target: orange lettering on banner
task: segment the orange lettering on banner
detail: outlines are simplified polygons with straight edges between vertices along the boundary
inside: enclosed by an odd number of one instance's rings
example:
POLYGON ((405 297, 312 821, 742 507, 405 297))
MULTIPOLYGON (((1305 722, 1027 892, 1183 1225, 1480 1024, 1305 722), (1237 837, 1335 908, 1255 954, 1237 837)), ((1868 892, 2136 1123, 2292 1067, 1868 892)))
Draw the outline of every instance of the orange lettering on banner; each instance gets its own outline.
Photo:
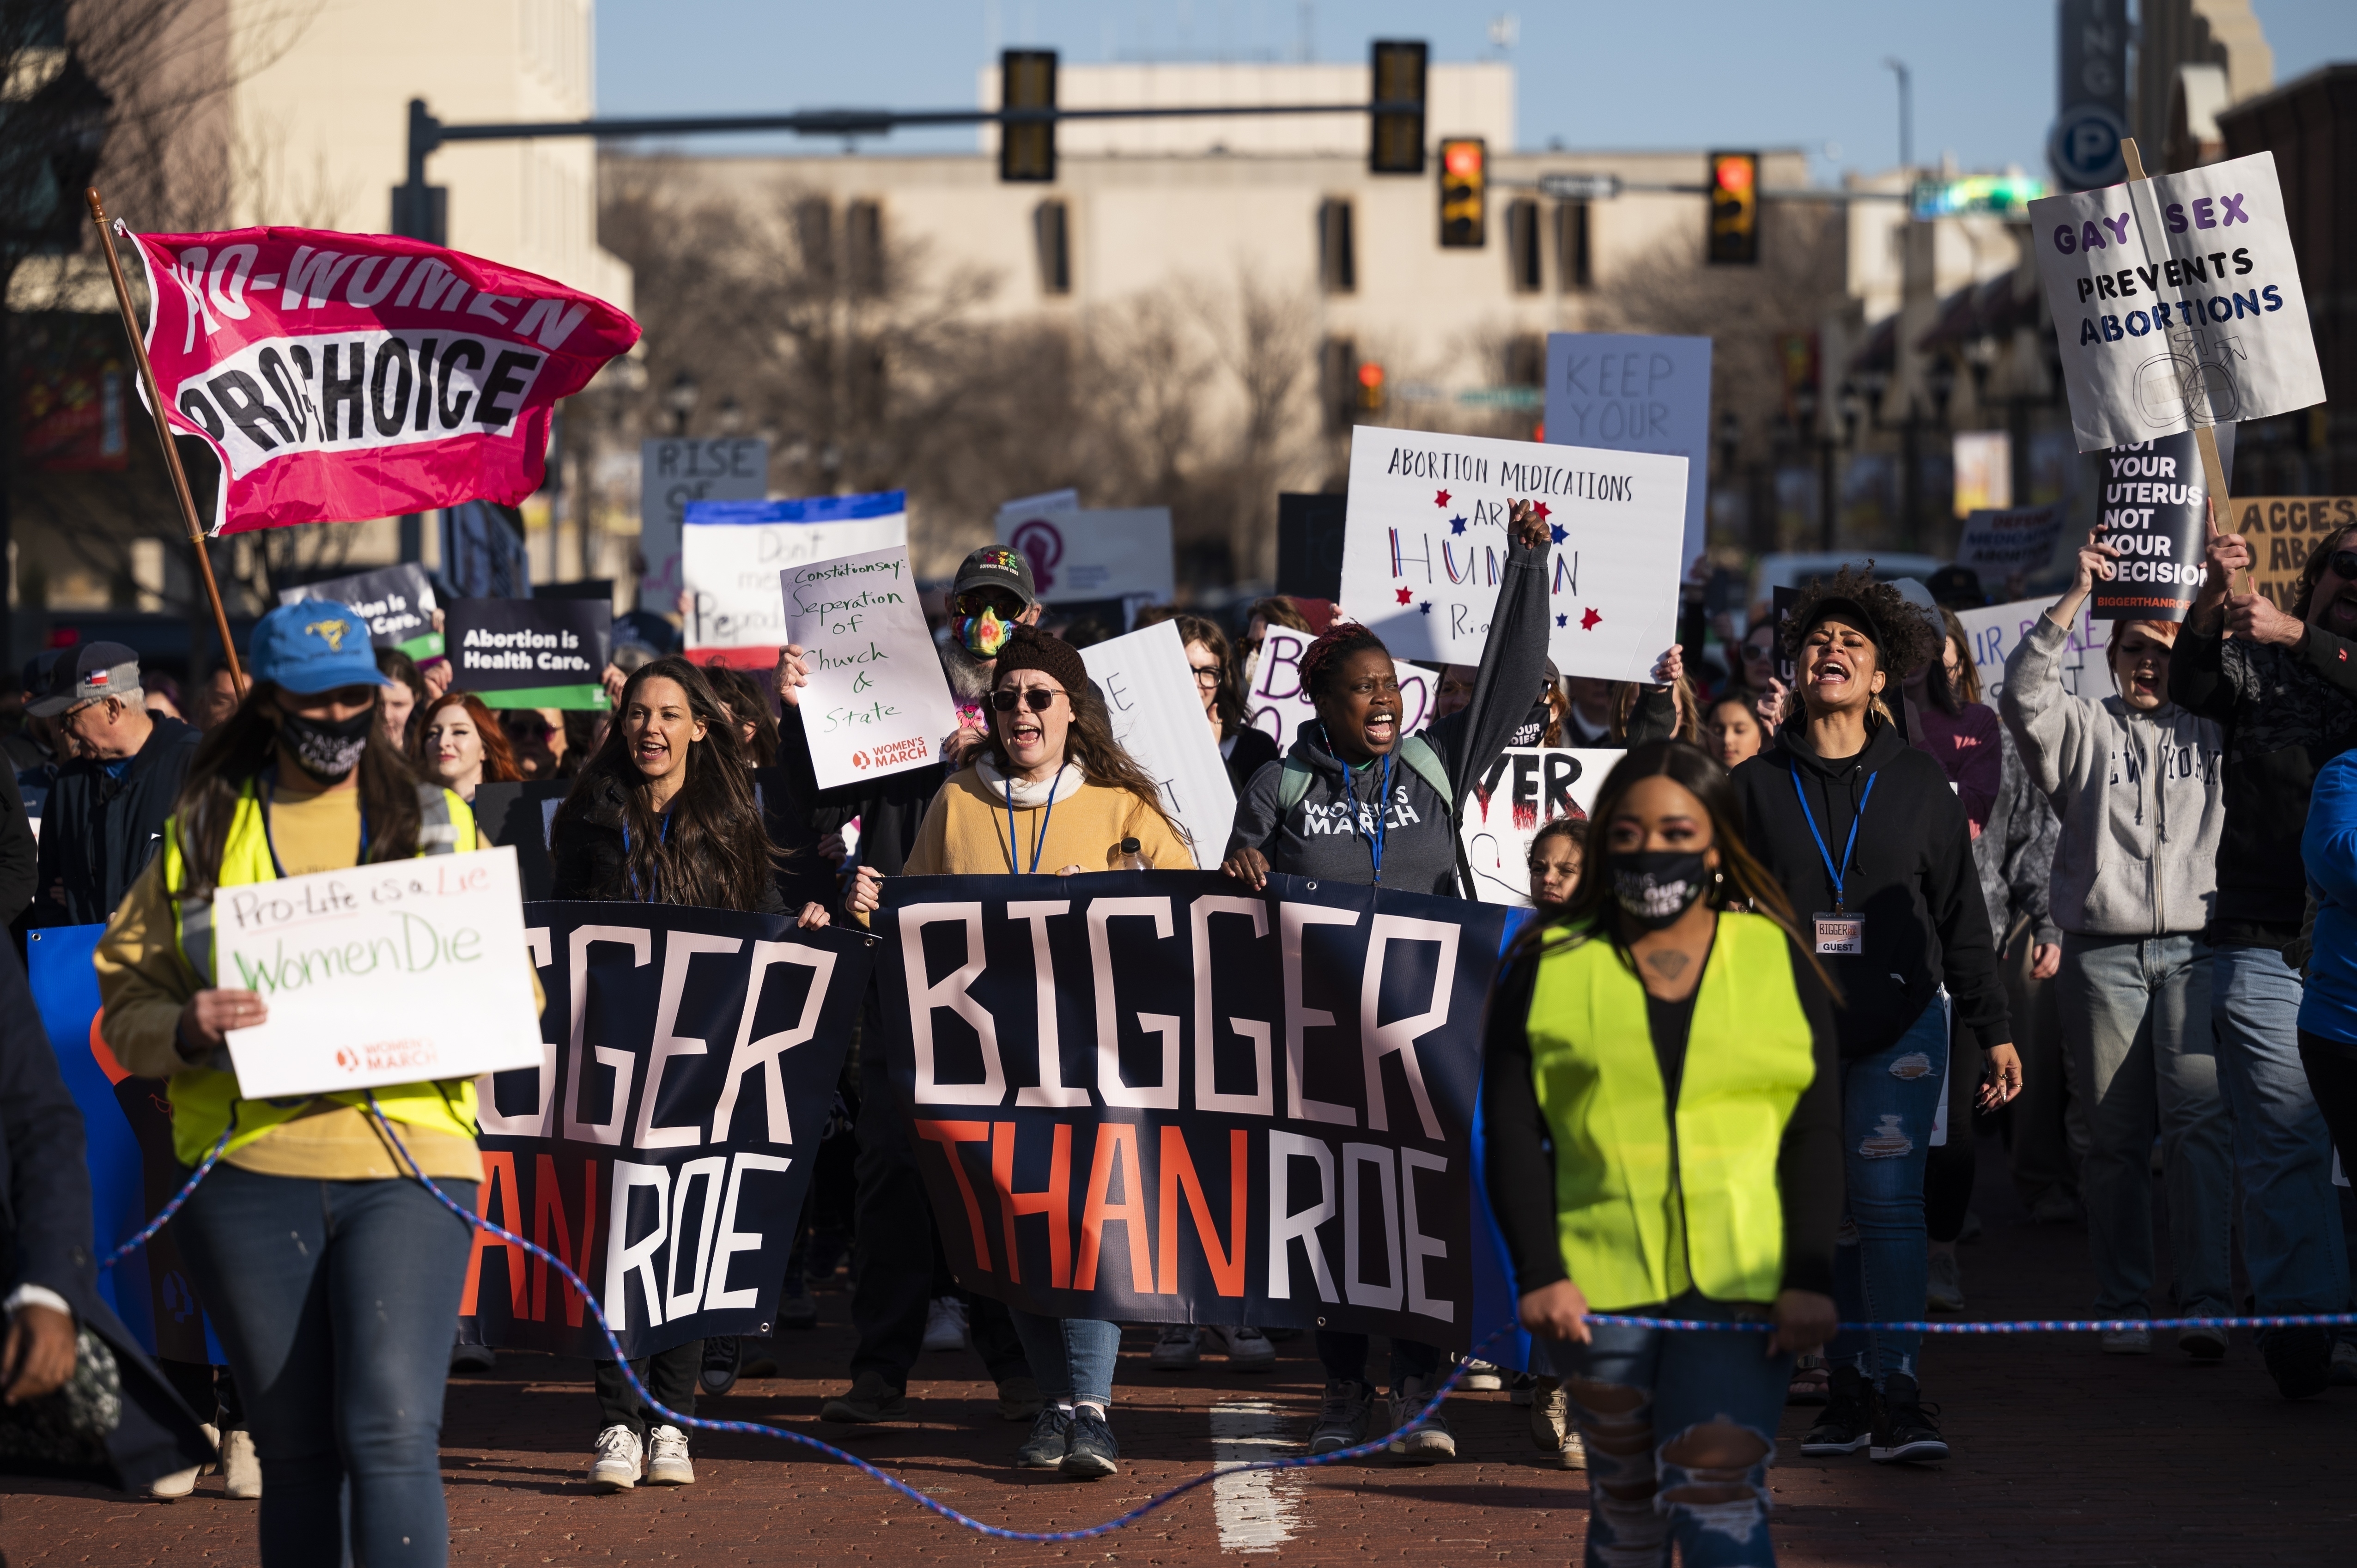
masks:
POLYGON ((1051 1283, 1055 1289, 1070 1289, 1072 1273, 1069 1205, 1071 1126, 1059 1122, 1054 1129, 1049 1185, 1045 1189, 1018 1193, 1013 1187, 1017 1122, 993 1123, 992 1150, 992 1179, 1000 1201, 1009 1283, 1020 1283, 1016 1220, 1020 1216, 1043 1213, 1049 1219, 1051 1283))
MULTIPOLYGON (((579 1252, 575 1252, 553 1155, 542 1154, 536 1157, 533 1241, 549 1249, 552 1219, 555 1240, 551 1250, 578 1274, 587 1277, 590 1249, 596 1235, 596 1214, 598 1187, 597 1164, 594 1157, 584 1160, 584 1206, 579 1252)), ((552 1271, 545 1259, 533 1258, 531 1316, 534 1322, 545 1321, 547 1290, 552 1271)), ((563 1283, 564 1306, 568 1326, 580 1326, 585 1314, 585 1299, 569 1283, 563 1283)))
POLYGON ((1074 1289, 1093 1290, 1105 1225, 1124 1222, 1135 1294, 1148 1294, 1156 1291, 1150 1254, 1150 1219, 1135 1123, 1112 1122, 1100 1123, 1082 1220, 1082 1243, 1074 1289), (1121 1202, 1112 1200, 1110 1189, 1115 1158, 1120 1159, 1123 1196, 1121 1202))
POLYGON ((1160 1213, 1159 1247, 1161 1256, 1159 1294, 1178 1294, 1178 1198, 1182 1190, 1219 1295, 1236 1298, 1243 1295, 1247 1203, 1247 1133, 1241 1129, 1231 1131, 1231 1241, 1224 1252, 1221 1247, 1215 1221, 1179 1127, 1167 1123, 1161 1128, 1159 1206, 1160 1213))
POLYGON ((988 1142, 991 1137, 991 1123, 982 1122, 917 1121, 915 1126, 920 1138, 941 1144, 956 1184, 969 1222, 976 1267, 983 1272, 991 1272, 992 1268, 982 1211, 974 1191, 957 1152, 956 1145, 965 1142, 988 1142))
MULTIPOLYGON (((525 1315, 525 1252, 514 1243, 496 1239, 487 1230, 476 1229, 459 1311, 461 1317, 477 1314, 480 1271, 489 1251, 495 1249, 503 1251, 512 1316, 521 1320, 525 1315)), ((481 1155, 486 1174, 479 1194, 479 1214, 513 1234, 522 1233, 513 1155, 504 1152, 486 1152, 481 1155), (503 1219, 495 1219, 491 1212, 496 1194, 503 1219)))

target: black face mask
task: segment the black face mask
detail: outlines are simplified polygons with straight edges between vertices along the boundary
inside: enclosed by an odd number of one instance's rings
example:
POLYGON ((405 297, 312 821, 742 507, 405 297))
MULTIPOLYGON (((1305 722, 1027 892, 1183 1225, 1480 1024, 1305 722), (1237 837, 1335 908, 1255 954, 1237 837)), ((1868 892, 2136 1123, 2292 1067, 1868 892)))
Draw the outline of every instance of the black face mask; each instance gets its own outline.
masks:
POLYGON ((1678 920, 1712 885, 1714 878, 1702 852, 1653 851, 1608 853, 1603 863, 1620 907, 1630 918, 1647 930, 1660 930, 1678 920))
POLYGON ((281 739, 288 746, 305 772, 319 782, 332 784, 345 778, 358 764, 367 744, 370 730, 379 720, 373 706, 343 721, 316 720, 287 712, 281 714, 281 739))

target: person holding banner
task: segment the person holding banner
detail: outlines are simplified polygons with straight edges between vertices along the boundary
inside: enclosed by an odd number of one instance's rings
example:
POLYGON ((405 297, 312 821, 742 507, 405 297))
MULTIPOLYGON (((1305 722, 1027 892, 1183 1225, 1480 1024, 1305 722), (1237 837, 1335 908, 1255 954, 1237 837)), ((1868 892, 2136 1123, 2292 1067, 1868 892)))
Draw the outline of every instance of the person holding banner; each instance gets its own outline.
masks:
MULTIPOLYGON (((1114 739, 1111 717, 1075 648, 1028 625, 1017 624, 996 650, 991 725, 983 753, 945 784, 929 811, 905 866, 908 875, 1070 875, 1109 869, 1193 869, 1186 841, 1165 813, 1157 786, 1114 739)), ((1096 1319, 1056 1318, 1014 1308, 1010 1313, 1044 1402, 1030 1436, 1017 1451, 1016 1465, 1089 1480, 1118 1474, 1119 1449, 1108 1421, 1120 1339, 1119 1324, 1096 1319)), ((881 875, 863 865, 855 882, 849 906, 863 923, 880 904, 881 875)))
POLYGON ((480 698, 466 693, 451 693, 430 701, 422 708, 412 749, 412 762, 421 778, 442 784, 471 804, 481 783, 517 781, 521 777, 504 732, 480 698))
POLYGON ((1800 939, 1784 891, 1744 845, 1738 794, 1722 768, 1698 748, 1674 740, 1639 746, 1611 770, 1595 803, 1598 861, 1566 907, 1544 912, 1516 943, 1492 1004, 1482 1091, 1487 1188, 1513 1265, 1523 1326, 1555 1341, 1548 1352, 1583 1433, 1591 1484, 1587 1563, 1666 1562, 1672 1540, 1687 1564, 1771 1564, 1766 1481, 1794 1355, 1814 1350, 1835 1333, 1834 1242, 1841 1209, 1839 1069, 1833 982, 1800 939), (1774 1325, 1763 1357, 1757 1334, 1591 1326, 1595 1312, 1774 1325))
MULTIPOLYGON (((259 1551, 265 1568, 314 1563, 342 1552, 366 1563, 442 1564, 449 1534, 437 1453, 444 1387, 471 1232, 417 1182, 369 1112, 370 1094, 347 1092, 293 1101, 244 1100, 224 1051, 226 1032, 264 1024, 270 1005, 261 993, 215 983, 213 903, 219 891, 302 875, 474 848, 468 807, 445 788, 418 785, 382 729, 366 621, 346 606, 315 599, 272 609, 251 633, 250 691, 234 714, 199 746, 156 856, 116 911, 95 953, 105 1044, 132 1075, 168 1079, 176 1155, 193 1166, 227 1133, 223 1157, 189 1197, 173 1228, 235 1377, 264 1469, 259 1551)), ((480 1178, 473 1079, 378 1088, 372 1096, 420 1170, 469 1210, 480 1178)))

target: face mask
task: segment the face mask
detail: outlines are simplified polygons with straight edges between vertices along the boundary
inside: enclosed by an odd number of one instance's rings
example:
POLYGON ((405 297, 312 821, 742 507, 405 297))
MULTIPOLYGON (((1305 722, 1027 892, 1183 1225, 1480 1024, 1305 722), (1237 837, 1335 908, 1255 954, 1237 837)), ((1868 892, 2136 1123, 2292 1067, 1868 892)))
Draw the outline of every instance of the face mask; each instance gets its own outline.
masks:
POLYGON ((1714 879, 1702 852, 1659 851, 1655 852, 1617 852, 1606 855, 1604 865, 1620 908, 1635 922, 1648 930, 1659 930, 1674 923, 1700 897, 1714 879))
POLYGON ((980 615, 957 618, 953 625, 954 633, 964 649, 975 658, 995 659, 1002 650, 1015 623, 1001 619, 993 608, 986 607, 980 615))
POLYGON ((306 772, 323 783, 334 783, 348 775, 357 765, 366 746, 370 730, 378 721, 378 714, 371 708, 342 721, 314 720, 296 714, 283 714, 281 720, 281 736, 293 749, 298 763, 306 772))

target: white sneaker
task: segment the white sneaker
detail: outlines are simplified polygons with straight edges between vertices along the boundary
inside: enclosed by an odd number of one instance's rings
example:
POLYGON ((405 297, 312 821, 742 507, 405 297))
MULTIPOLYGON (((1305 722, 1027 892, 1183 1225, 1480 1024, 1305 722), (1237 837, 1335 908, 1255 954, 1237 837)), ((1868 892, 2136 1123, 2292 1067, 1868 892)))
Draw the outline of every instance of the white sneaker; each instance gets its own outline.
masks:
POLYGON ((962 1301, 953 1297, 934 1298, 929 1305, 921 1348, 927 1351, 955 1351, 964 1348, 968 1342, 967 1308, 962 1301))
POLYGON ((1468 1391, 1495 1391, 1504 1388, 1504 1377, 1501 1369, 1493 1363, 1467 1357, 1463 1361, 1465 1374, 1458 1385, 1460 1390, 1468 1391))
POLYGON ((594 1492, 608 1493, 633 1488, 640 1477, 642 1452, 639 1438, 629 1427, 616 1423, 602 1430, 596 1442, 588 1479, 594 1492))
POLYGON ((1200 1335, 1196 1326, 1175 1324, 1167 1326, 1161 1330, 1149 1357, 1149 1365, 1156 1369, 1173 1370, 1189 1370, 1195 1369, 1200 1361, 1200 1335))
POLYGON ((2150 1329, 2138 1326, 2101 1331, 2100 1340, 2102 1351, 2108 1354, 2148 1354, 2152 1348, 2150 1329))
POLYGON ((1224 1349, 1230 1369, 1240 1370, 1261 1370, 1272 1366, 1276 1356, 1274 1346, 1258 1328, 1247 1326, 1213 1326, 1204 1332, 1224 1349))
MULTIPOLYGON (((213 1467, 209 1465, 190 1467, 158 1477, 150 1484, 149 1492, 155 1498, 176 1499, 190 1495, 201 1472, 213 1467)), ((208 1440, 219 1449, 221 1435, 212 1423, 201 1423, 200 1429, 208 1440)))
POLYGON ((221 1443, 226 1497, 234 1499, 255 1499, 263 1496, 263 1473, 253 1436, 247 1429, 238 1427, 224 1434, 221 1443))
POLYGON ((646 1468, 645 1480, 651 1485, 676 1486, 693 1484, 695 1478, 689 1455, 687 1435, 677 1426, 662 1424, 651 1428, 650 1455, 646 1468))

